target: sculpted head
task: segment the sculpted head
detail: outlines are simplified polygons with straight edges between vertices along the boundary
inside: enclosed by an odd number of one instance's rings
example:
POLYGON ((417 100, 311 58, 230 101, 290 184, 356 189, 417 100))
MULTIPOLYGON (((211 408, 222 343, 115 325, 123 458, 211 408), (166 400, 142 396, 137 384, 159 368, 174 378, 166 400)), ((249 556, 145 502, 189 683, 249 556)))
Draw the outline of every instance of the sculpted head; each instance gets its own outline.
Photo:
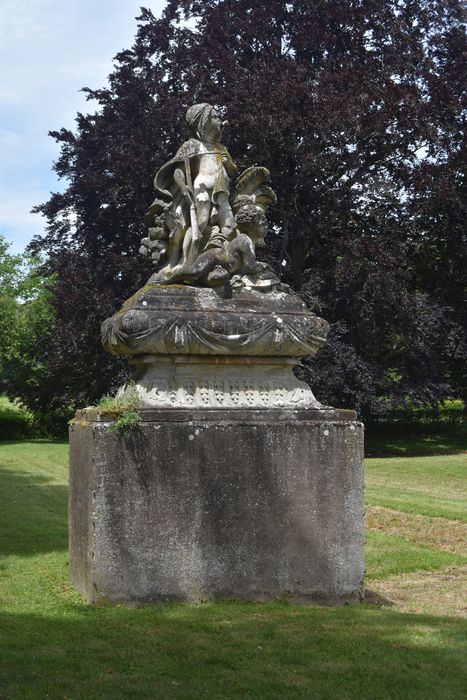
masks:
POLYGON ((201 103, 192 106, 187 110, 186 119, 191 136, 202 141, 211 142, 219 142, 221 137, 221 121, 214 107, 206 103, 201 103))
POLYGON ((252 240, 256 247, 265 247, 264 239, 268 232, 268 222, 263 207, 254 204, 250 204, 242 207, 236 214, 236 220, 238 228, 241 232, 247 234, 252 240))

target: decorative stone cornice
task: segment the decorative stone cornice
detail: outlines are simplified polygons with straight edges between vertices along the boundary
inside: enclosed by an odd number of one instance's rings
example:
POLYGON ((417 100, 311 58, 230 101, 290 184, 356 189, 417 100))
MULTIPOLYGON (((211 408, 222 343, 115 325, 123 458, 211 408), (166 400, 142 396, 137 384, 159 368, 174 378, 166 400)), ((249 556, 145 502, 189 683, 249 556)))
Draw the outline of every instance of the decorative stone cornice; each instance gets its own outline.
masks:
POLYGON ((265 295, 260 292, 243 289, 231 299, 222 298, 214 289, 185 286, 147 285, 124 304, 123 309, 102 324, 102 339, 104 347, 108 352, 118 355, 136 355, 150 353, 156 355, 184 354, 209 355, 272 356, 295 357, 316 353, 325 342, 329 329, 328 323, 306 309, 305 305, 293 293, 277 292, 265 295))

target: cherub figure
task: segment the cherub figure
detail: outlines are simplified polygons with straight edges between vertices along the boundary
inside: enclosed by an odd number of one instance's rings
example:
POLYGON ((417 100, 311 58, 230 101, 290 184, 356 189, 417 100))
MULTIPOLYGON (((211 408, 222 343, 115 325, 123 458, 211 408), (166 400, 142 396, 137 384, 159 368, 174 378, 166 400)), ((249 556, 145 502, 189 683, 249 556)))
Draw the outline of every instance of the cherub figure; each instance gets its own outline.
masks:
POLYGON ((187 269, 182 268, 172 277, 171 282, 200 281, 208 286, 228 285, 230 278, 235 274, 239 279, 243 276, 260 276, 271 280, 271 285, 279 282, 268 264, 256 260, 255 250, 257 245, 264 245, 264 239, 267 234, 268 225, 264 210, 258 205, 246 205, 237 215, 239 230, 234 238, 221 247, 213 247, 206 250, 198 256, 195 262, 187 269))

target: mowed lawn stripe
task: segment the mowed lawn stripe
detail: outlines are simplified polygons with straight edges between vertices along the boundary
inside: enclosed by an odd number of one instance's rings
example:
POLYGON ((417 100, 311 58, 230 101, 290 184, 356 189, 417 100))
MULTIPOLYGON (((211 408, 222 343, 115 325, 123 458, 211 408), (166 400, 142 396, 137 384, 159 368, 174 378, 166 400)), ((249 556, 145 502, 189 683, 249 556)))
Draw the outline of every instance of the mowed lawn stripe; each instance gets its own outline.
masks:
POLYGON ((365 563, 366 569, 365 580, 383 579, 398 573, 404 573, 422 570, 436 570, 451 565, 461 565, 467 562, 467 557, 445 551, 398 536, 390 535, 378 531, 368 530, 365 536, 365 563))
POLYGON ((68 444, 45 441, 24 441, 20 442, 0 443, 0 555, 22 554, 27 555, 43 552, 66 550, 68 543, 67 531, 68 469, 68 444))
POLYGON ((407 488, 407 491, 403 492, 401 487, 376 487, 368 486, 365 490, 365 504, 371 506, 379 506, 385 508, 402 512, 415 513, 431 517, 440 517, 452 520, 457 520, 461 522, 467 522, 467 516, 465 504, 461 499, 447 499, 435 495, 431 495, 412 489, 407 488))
POLYGON ((367 506, 379 506, 399 511, 467 522, 467 453, 456 455, 428 457, 386 458, 366 459, 365 464, 365 501, 367 506))

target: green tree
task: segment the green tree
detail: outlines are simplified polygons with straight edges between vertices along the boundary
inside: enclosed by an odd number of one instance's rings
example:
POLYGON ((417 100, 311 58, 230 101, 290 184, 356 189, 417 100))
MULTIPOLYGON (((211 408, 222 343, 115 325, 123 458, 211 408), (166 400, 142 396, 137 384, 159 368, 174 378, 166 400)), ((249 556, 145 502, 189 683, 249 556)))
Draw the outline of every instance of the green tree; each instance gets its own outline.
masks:
POLYGON ((47 385, 47 350, 53 331, 53 312, 50 303, 52 279, 43 277, 40 273, 41 260, 27 255, 13 255, 8 253, 9 245, 4 238, 0 236, 0 391, 13 399, 18 398, 29 408, 36 412, 44 412, 48 410, 52 391, 47 385))

